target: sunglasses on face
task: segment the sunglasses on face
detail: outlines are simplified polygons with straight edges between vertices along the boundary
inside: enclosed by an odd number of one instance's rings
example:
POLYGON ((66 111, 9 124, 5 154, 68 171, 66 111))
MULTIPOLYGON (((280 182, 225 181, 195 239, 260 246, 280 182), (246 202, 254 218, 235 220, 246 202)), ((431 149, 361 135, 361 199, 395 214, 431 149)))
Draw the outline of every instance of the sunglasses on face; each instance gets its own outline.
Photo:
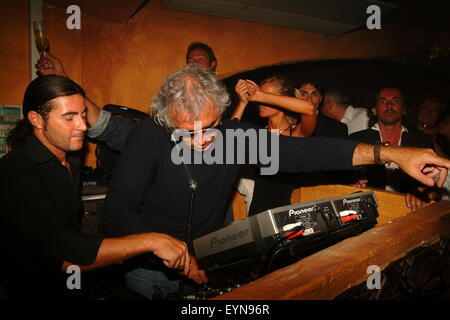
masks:
POLYGON ((217 125, 213 125, 218 121, 215 121, 212 125, 206 128, 201 128, 203 129, 197 130, 189 131, 185 129, 176 128, 172 129, 172 138, 174 135, 178 137, 178 141, 180 141, 184 138, 188 138, 193 139, 201 133, 203 135, 209 135, 213 134, 217 131, 215 130, 220 130, 222 126, 222 122, 220 121, 217 125))

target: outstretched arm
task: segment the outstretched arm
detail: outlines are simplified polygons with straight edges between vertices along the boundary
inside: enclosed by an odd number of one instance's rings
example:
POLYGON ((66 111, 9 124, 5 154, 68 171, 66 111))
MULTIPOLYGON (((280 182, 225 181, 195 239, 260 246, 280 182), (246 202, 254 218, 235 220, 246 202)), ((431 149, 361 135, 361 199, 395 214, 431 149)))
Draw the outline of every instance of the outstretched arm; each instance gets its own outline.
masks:
MULTIPOLYGON (((37 69, 41 75, 49 75, 51 74, 63 76, 68 78, 65 72, 64 67, 61 61, 57 58, 49 53, 48 52, 45 56, 41 56, 36 65, 37 69)), ((97 121, 101 109, 91 100, 87 97, 85 97, 85 103, 88 110, 87 115, 87 121, 90 127, 93 127, 97 121)))
MULTIPOLYGON (((398 164, 401 170, 420 182, 430 187, 436 185, 442 188, 447 176, 447 171, 450 166, 450 161, 437 155, 432 149, 415 148, 392 146, 382 146, 380 152, 380 159, 384 162, 394 162, 398 164)), ((358 144, 354 152, 352 161, 354 166, 366 165, 375 163, 374 154, 374 146, 366 144, 358 144)))
MULTIPOLYGON (((190 271, 190 257, 186 243, 179 240, 168 235, 159 233, 146 233, 127 236, 119 238, 107 238, 102 241, 96 259, 92 264, 85 266, 80 266, 81 270, 86 271, 103 267, 123 261, 134 256, 148 252, 151 252, 160 258, 167 267, 180 270, 184 275, 188 275, 190 271)), ((64 272, 72 263, 65 261, 61 267, 64 272)))

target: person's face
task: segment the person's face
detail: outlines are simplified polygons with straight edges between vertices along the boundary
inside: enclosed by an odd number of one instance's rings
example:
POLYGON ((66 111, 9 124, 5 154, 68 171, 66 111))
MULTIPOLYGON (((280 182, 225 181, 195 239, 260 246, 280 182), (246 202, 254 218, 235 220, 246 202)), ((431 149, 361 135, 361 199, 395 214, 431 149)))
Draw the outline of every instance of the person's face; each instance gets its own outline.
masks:
POLYGON ((418 125, 423 128, 432 128, 436 127, 440 116, 442 111, 442 107, 440 103, 436 101, 426 100, 420 105, 417 117, 418 125))
POLYGON ((208 55, 204 50, 200 49, 196 49, 191 51, 188 55, 187 62, 189 64, 195 64, 205 68, 208 68, 214 70, 216 66, 217 63, 215 61, 211 62, 208 55))
POLYGON ((307 83, 303 85, 298 89, 299 93, 299 98, 302 99, 307 100, 313 103, 316 109, 317 109, 323 98, 320 92, 314 85, 310 83, 307 83))
POLYGON ((372 109, 373 114, 378 117, 378 121, 385 125, 393 125, 402 121, 402 116, 405 112, 404 102, 401 93, 398 89, 392 88, 386 88, 382 89, 377 98, 376 105, 372 109))
MULTIPOLYGON (((276 115, 280 113, 281 111, 277 109, 270 106, 264 105, 259 105, 259 116, 263 118, 269 118, 276 115)), ((266 93, 268 93, 276 95, 281 95, 279 91, 279 87, 275 84, 272 82, 268 82, 263 84, 260 88, 260 90, 266 93)))
POLYGON ((193 149, 197 151, 204 151, 208 149, 215 140, 217 135, 217 131, 208 129, 216 128, 220 123, 220 117, 213 103, 209 102, 200 113, 198 117, 194 119, 185 113, 172 114, 171 118, 174 130, 182 137, 182 142, 188 145, 193 149), (186 131, 190 132, 188 135, 186 131))
POLYGON ((79 94, 61 97, 50 100, 50 104, 54 107, 49 113, 47 119, 43 119, 40 115, 35 114, 35 122, 33 124, 37 130, 39 130, 44 140, 43 142, 53 153, 57 154, 81 150, 83 145, 85 133, 87 129, 86 122, 86 114, 87 110, 84 103, 84 97, 79 94))

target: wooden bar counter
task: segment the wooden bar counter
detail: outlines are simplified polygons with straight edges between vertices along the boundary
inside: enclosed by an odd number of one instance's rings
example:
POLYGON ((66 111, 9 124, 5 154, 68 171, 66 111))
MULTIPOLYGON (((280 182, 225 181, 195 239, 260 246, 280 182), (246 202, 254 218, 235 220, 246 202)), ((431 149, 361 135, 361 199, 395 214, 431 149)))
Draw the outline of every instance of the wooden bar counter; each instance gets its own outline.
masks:
MULTIPOLYGON (((379 266, 381 270, 385 269, 389 264, 403 257, 415 248, 435 242, 445 235, 449 237, 450 215, 450 201, 442 201, 435 203, 412 213, 406 206, 403 194, 371 189, 375 192, 379 205, 379 213, 378 224, 373 228, 355 237, 348 238, 334 245, 307 257, 289 266, 275 271, 244 286, 214 298, 230 300, 316 299, 332 299, 348 289, 367 280, 372 273, 368 273, 368 267, 372 265, 379 266)), ((349 186, 328 185, 326 186, 306 187, 298 189, 293 196, 303 202, 352 193, 363 189, 354 188, 349 186)), ((245 217, 245 208, 242 204, 244 200, 236 197, 233 204, 235 211, 242 216, 235 215, 237 219, 245 217)))

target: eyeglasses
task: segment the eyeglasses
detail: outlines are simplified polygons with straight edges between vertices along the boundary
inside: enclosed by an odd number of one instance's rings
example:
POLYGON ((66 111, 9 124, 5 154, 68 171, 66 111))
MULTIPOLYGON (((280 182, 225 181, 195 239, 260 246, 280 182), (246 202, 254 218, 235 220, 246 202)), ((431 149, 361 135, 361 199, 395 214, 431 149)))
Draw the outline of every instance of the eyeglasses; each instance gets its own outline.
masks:
MULTIPOLYGON (((176 140, 180 141, 184 138, 188 138, 193 139, 201 133, 203 135, 210 135, 214 134, 217 130, 220 130, 222 125, 222 121, 221 121, 216 125, 214 125, 214 124, 209 127, 198 130, 189 131, 185 129, 177 128, 179 129, 173 129, 172 132, 172 137, 173 139, 175 135, 176 140)), ((214 122, 215 123, 218 121, 214 122)))
POLYGON ((203 128, 199 130, 187 131, 188 130, 184 131, 183 137, 185 135, 190 137, 193 138, 200 133, 201 133, 204 135, 206 135, 211 134, 215 132, 215 130, 219 130, 221 127, 222 123, 221 121, 218 125, 207 128, 203 128))

